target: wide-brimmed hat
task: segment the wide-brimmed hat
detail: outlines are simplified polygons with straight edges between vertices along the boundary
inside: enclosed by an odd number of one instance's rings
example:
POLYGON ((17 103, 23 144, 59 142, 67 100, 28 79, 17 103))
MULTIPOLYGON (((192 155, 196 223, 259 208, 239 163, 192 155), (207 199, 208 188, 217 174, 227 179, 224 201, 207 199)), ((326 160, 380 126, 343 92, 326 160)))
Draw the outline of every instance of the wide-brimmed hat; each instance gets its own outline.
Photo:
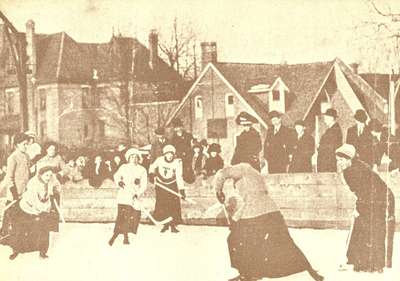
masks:
POLYGON ((158 128, 154 131, 155 135, 160 136, 164 136, 165 134, 165 129, 163 127, 159 127, 161 128, 158 128))
POLYGON ((356 150, 354 146, 350 144, 343 144, 342 146, 337 149, 335 153, 336 153, 337 156, 342 157, 348 159, 352 159, 354 158, 356 154, 356 150))
POLYGON ((282 115, 283 114, 275 110, 274 110, 268 113, 268 117, 269 119, 276 118, 280 118, 282 115))
POLYGON ((209 153, 214 152, 220 153, 221 151, 221 147, 220 145, 216 143, 212 143, 209 148, 208 151, 209 153))
POLYGON ((126 161, 129 161, 129 158, 134 155, 137 155, 140 159, 141 157, 141 155, 139 149, 135 148, 131 148, 127 150, 125 154, 125 157, 126 161))
POLYGON ((238 116, 236 118, 236 123, 239 125, 250 125, 254 124, 258 122, 257 119, 248 113, 243 111, 244 112, 240 112, 238 116))
POLYGON ((324 114, 323 112, 323 115, 330 116, 336 119, 338 116, 337 111, 335 109, 331 108, 330 108, 326 110, 324 114))
POLYGON ((44 165, 46 166, 43 166, 39 168, 37 173, 39 174, 37 175, 42 175, 47 172, 50 171, 52 171, 54 173, 56 172, 56 168, 54 166, 48 165, 44 165))
POLYGON ((29 130, 24 133, 29 137, 34 138, 36 137, 36 136, 35 132, 29 130))
POLYGON ((295 126, 300 125, 298 126, 306 127, 305 122, 302 120, 297 120, 294 124, 295 126))
POLYGON ((368 117, 368 116, 365 110, 361 109, 358 109, 355 114, 354 116, 355 120, 360 121, 358 122, 365 123, 367 121, 368 117))

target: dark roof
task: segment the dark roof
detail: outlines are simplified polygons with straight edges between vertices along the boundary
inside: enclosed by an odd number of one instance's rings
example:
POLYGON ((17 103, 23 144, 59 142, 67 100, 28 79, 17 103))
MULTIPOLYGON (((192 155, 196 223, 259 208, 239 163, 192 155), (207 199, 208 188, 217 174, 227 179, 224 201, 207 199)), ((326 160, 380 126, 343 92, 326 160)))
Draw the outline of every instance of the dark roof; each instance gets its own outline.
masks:
POLYGON ((65 33, 57 33, 49 35, 39 35, 37 42, 37 73, 38 83, 49 83, 53 82, 70 83, 87 83, 91 80, 93 73, 93 69, 97 69, 97 74, 99 78, 98 82, 105 82, 119 80, 123 78, 130 79, 134 77, 140 81, 176 81, 178 82, 182 80, 175 70, 171 68, 160 58, 158 58, 158 70, 153 72, 149 65, 149 50, 135 38, 121 37, 112 37, 110 41, 106 43, 83 43, 77 42, 65 33))
POLYGON ((266 106, 258 99, 254 95, 247 92, 252 86, 260 83, 272 85, 279 76, 289 89, 291 97, 291 104, 289 105, 285 114, 286 122, 293 123, 298 119, 302 119, 306 113, 314 98, 320 89, 335 61, 329 61, 327 62, 321 62, 302 64, 262 64, 240 63, 217 63, 216 66, 218 69, 229 82, 257 112, 264 121, 268 122, 267 110, 266 106))
MULTIPOLYGON (((388 100, 390 84, 391 75, 387 74, 373 73, 361 73, 363 74, 359 74, 374 90, 386 100, 388 100)), ((399 79, 399 75, 395 75, 395 77, 391 77, 396 80, 399 79)))

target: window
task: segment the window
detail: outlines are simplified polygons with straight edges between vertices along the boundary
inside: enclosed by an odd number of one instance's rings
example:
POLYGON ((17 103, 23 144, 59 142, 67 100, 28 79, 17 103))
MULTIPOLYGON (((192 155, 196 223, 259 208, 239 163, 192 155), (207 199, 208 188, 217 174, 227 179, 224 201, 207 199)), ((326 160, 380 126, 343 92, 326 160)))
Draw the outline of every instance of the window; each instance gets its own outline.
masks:
POLYGON ((42 121, 40 124, 40 135, 42 139, 46 137, 47 133, 47 123, 46 121, 42 121))
POLYGON ((84 138, 87 138, 89 133, 88 131, 89 131, 88 125, 86 123, 84 126, 84 138))
POLYGON ((278 90, 274 90, 273 89, 272 94, 273 101, 279 101, 280 99, 280 92, 278 90))
POLYGON ((84 87, 80 88, 82 89, 82 108, 88 108, 89 104, 89 87, 84 87))
POLYGON ((99 137, 104 137, 105 135, 105 122, 103 120, 99 120, 98 123, 98 131, 99 137))
POLYGON ((203 104, 202 97, 200 96, 196 96, 195 99, 195 118, 198 119, 202 118, 203 116, 203 104))
POLYGON ((46 110, 46 90, 44 89, 39 89, 39 106, 41 111, 46 110))
POLYGON ((225 100, 226 117, 233 117, 234 115, 234 99, 233 94, 227 94, 225 100))
POLYGON ((13 91, 11 90, 9 90, 5 92, 6 108, 6 114, 11 115, 16 114, 19 112, 18 108, 19 104, 17 100, 19 98, 17 94, 13 91))

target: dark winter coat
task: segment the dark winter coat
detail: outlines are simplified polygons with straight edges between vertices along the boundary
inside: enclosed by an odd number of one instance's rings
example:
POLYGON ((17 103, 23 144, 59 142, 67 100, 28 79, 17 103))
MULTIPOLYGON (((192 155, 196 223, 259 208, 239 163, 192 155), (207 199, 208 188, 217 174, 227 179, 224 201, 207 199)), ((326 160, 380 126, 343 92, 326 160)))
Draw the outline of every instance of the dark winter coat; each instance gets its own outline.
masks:
POLYGON ((304 133, 300 138, 296 137, 293 148, 292 160, 289 168, 289 172, 294 173, 305 173, 312 172, 312 165, 311 158, 315 151, 315 143, 314 139, 310 134, 304 133))
POLYGON ((358 155, 359 159, 372 166, 374 158, 373 159, 372 148, 372 135, 368 127, 364 128, 362 133, 359 137, 358 132, 358 130, 357 125, 351 127, 347 130, 346 143, 351 144, 356 148, 356 151, 358 155))
POLYGON ((260 169, 260 163, 259 156, 261 149, 261 138, 259 132, 253 128, 248 131, 243 131, 236 139, 236 145, 233 156, 231 161, 231 165, 235 165, 241 163, 248 163, 254 168, 259 171, 260 169))
MULTIPOLYGON (((357 196, 356 205, 356 209, 359 214, 355 219, 352 234, 351 232, 350 242, 347 254, 349 264, 353 264, 355 268, 364 271, 376 271, 382 269, 385 265, 385 248, 386 226, 386 210, 388 209, 389 218, 394 219, 394 197, 392 191, 387 187, 385 182, 364 162, 354 158, 351 167, 347 168, 343 173, 344 178, 351 191, 357 196)), ((387 259, 392 260, 390 255, 387 259)), ((388 234, 392 236, 393 232, 388 234)))
POLYGON ((176 150, 176 157, 182 159, 183 169, 183 178, 185 182, 189 183, 193 183, 195 179, 193 170, 192 169, 192 149, 191 144, 193 137, 190 133, 184 131, 182 135, 180 136, 176 133, 174 133, 170 141, 170 145, 171 144, 174 146, 176 150))
POLYGON ((153 163, 156 159, 162 155, 162 151, 163 147, 167 144, 167 140, 165 138, 164 142, 162 142, 158 139, 160 138, 156 138, 152 143, 150 153, 150 162, 153 163))
POLYGON ((335 150, 341 146, 343 142, 343 138, 342 131, 339 125, 336 122, 332 127, 328 128, 324 134, 321 137, 318 150, 317 165, 317 172, 337 172, 337 168, 335 150))
POLYGON ((224 167, 224 162, 220 155, 215 156, 217 157, 211 157, 207 159, 206 160, 204 168, 205 172, 206 170, 206 175, 209 176, 215 175, 216 173, 217 172, 224 167))
POLYGON ((96 170, 96 165, 94 162, 89 169, 89 176, 88 181, 89 179, 89 184, 93 187, 98 188, 102 185, 103 181, 108 177, 109 173, 108 167, 106 165, 103 161, 100 164, 99 168, 100 169, 96 170))
POLYGON ((282 125, 281 126, 277 133, 274 135, 274 126, 268 129, 266 138, 264 144, 264 158, 267 160, 269 173, 286 173, 289 162, 289 156, 293 150, 293 143, 295 136, 294 130, 288 128, 282 125))

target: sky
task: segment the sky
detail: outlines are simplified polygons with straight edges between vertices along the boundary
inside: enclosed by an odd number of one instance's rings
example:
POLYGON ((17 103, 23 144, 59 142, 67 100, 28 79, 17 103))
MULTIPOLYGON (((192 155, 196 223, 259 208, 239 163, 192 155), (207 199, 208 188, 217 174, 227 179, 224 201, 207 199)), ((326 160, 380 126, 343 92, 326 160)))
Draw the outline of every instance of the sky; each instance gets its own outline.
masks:
MULTIPOLYGON (((156 0, 12 0, 0 0, 0 9, 20 31, 25 31, 25 22, 29 19, 34 19, 37 33, 54 33, 64 31, 77 41, 84 42, 105 42, 110 39, 113 29, 125 36, 134 36, 147 45, 148 30, 155 28, 159 30, 161 37, 172 25, 173 18, 177 16, 179 23, 190 24, 196 32, 199 41, 217 41, 218 60, 236 62, 279 63, 285 61, 289 63, 299 63, 331 60, 338 57, 348 63, 360 60, 360 45, 357 41, 354 27, 362 21, 369 18, 370 9, 365 0, 250 0, 246 1, 232 0, 170 0, 166 1, 156 0)), ((384 3, 393 0, 377 1, 384 3)))

